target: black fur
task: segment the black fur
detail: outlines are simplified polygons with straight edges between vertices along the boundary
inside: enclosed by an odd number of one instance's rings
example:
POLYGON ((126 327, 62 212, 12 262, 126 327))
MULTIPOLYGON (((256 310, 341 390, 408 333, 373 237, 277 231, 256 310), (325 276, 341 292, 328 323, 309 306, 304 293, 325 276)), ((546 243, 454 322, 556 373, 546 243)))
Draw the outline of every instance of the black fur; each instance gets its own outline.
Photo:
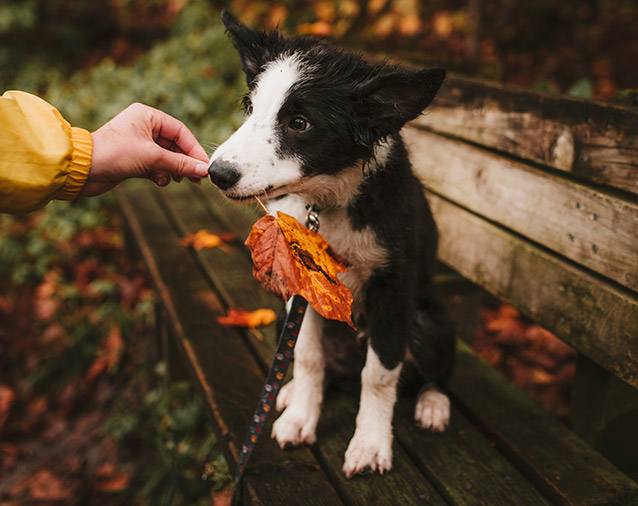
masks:
MULTIPOLYGON (((357 55, 342 52, 316 39, 298 37, 286 38, 275 32, 268 33, 247 29, 227 12, 221 16, 240 55, 249 90, 254 89, 257 77, 267 63, 283 55, 298 54, 306 70, 302 78, 290 91, 278 115, 278 139, 282 154, 298 156, 303 162, 302 175, 335 174, 360 162, 374 162, 374 148, 383 140, 391 140, 392 147, 386 163, 368 172, 347 208, 351 226, 357 231, 371 226, 383 247, 388 250, 389 264, 373 273, 364 288, 364 313, 356 323, 365 332, 385 368, 394 369, 404 358, 408 347, 425 381, 444 384, 451 371, 454 354, 454 333, 434 292, 433 273, 437 243, 437 230, 420 182, 413 173, 399 131, 405 123, 417 117, 432 100, 444 80, 445 72, 439 69, 412 70, 388 64, 372 66, 357 55), (290 129, 291 121, 300 117, 308 121, 312 128, 302 131, 290 129)), ((251 109, 248 94, 244 103, 249 114, 251 109)))

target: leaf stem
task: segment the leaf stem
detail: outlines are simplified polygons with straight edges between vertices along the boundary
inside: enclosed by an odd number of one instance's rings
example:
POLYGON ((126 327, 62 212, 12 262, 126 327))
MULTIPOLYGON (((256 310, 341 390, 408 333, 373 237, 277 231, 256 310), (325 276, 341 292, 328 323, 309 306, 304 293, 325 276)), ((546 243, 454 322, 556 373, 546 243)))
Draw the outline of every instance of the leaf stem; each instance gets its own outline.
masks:
POLYGON ((258 203, 262 208, 265 212, 266 214, 270 214, 267 208, 266 207, 259 198, 259 197, 255 195, 254 197, 258 203))

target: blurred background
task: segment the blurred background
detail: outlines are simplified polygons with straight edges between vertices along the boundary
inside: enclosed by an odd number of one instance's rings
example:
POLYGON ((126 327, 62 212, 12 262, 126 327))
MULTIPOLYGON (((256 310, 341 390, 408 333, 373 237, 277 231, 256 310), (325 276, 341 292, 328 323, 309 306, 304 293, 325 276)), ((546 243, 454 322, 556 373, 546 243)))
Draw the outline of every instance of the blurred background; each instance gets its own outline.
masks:
MULTIPOLYGON (((634 0, 430 0, 319 0, 291 1, 117 0, 3 0, 0 4, 0 93, 14 88, 38 94, 57 107, 73 125, 94 130, 135 100, 161 109, 185 122, 209 153, 244 120, 239 103, 245 87, 238 60, 218 19, 221 8, 228 7, 246 24, 326 37, 346 48, 421 65, 439 65, 459 74, 587 98, 613 100, 620 90, 638 88, 638 6, 634 0)), ((153 332, 153 296, 142 268, 125 256, 117 202, 113 194, 94 199, 53 203, 44 210, 24 217, 0 216, 0 502, 8 504, 119 504, 164 505, 225 503, 230 479, 197 396, 186 381, 167 382, 163 363, 158 362, 153 332), (209 480, 200 479, 205 466, 209 480)), ((495 305, 485 308, 476 338, 480 351, 560 418, 565 418, 573 369, 573 353, 511 308, 495 305), (513 347, 525 348, 530 356, 550 350, 544 367, 502 354, 513 347), (500 343, 501 348, 485 346, 485 341, 500 343)))

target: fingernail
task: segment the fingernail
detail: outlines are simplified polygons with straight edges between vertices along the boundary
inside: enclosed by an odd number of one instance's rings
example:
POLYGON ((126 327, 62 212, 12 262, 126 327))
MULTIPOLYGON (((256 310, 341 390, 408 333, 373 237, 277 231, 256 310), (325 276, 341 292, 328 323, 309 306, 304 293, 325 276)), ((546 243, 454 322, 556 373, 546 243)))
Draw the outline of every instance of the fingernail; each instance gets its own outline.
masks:
POLYGON ((208 170, 209 164, 205 163, 201 163, 196 166, 195 170, 197 175, 201 177, 204 177, 208 175, 208 170))
POLYGON ((163 187, 168 185, 170 181, 170 176, 166 175, 161 175, 157 178, 157 182, 158 186, 163 187))

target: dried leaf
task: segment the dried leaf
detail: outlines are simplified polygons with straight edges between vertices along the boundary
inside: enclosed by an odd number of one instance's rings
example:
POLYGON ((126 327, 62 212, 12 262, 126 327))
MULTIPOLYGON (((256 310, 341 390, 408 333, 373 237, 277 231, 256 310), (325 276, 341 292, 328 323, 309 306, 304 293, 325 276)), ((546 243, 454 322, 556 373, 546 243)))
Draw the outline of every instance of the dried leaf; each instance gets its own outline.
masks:
POLYGON ((27 497, 33 501, 69 501, 74 497, 74 492, 62 478, 47 469, 40 469, 34 473, 26 476, 9 489, 8 494, 11 497, 27 497))
POLYGON ((222 246, 227 243, 232 242, 235 238, 234 234, 226 233, 220 235, 214 234, 206 230, 201 230, 190 234, 180 239, 180 243, 184 246, 191 246, 196 250, 207 249, 222 246))
POLYGON ((126 489, 129 485, 131 480, 131 475, 128 473, 120 473, 110 477, 108 479, 97 482, 94 487, 97 490, 103 492, 119 492, 126 489))
POLYGON ((299 224, 293 217, 279 212, 277 218, 271 215, 264 216, 254 224, 246 243, 250 247, 254 266, 253 273, 256 279, 268 290, 280 295, 286 300, 297 294, 305 298, 317 312, 326 318, 343 321, 354 327, 351 318, 352 295, 345 285, 338 279, 337 274, 347 271, 345 261, 337 256, 323 237, 299 224))
POLYGON ((86 380, 91 381, 107 370, 112 371, 118 365, 125 346, 119 327, 113 324, 109 331, 100 344, 98 355, 86 374, 86 380))
POLYGON ((241 308, 229 308, 227 315, 217 317, 217 321, 222 325, 227 326, 236 326, 253 328, 270 324, 271 323, 276 320, 276 313, 270 309, 260 309, 253 311, 248 311, 241 308))
POLYGON ((11 408, 13 403, 15 399, 15 393, 13 389, 8 386, 0 384, 0 431, 1 431, 10 413, 11 408))

